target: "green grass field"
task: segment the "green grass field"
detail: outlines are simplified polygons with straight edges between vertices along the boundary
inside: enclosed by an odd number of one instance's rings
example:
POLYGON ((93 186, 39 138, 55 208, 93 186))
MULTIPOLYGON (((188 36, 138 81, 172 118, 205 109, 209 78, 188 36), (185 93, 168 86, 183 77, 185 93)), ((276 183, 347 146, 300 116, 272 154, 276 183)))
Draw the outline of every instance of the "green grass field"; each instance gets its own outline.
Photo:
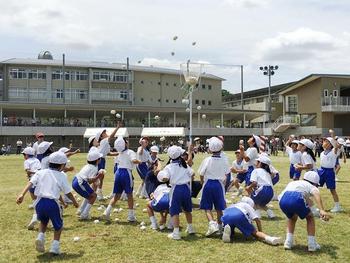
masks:
MULTIPOLYGON (((231 245, 223 243, 220 237, 207 239, 204 235, 207 229, 207 223, 204 213, 196 208, 193 213, 193 224, 198 234, 191 236, 187 236, 182 228, 182 241, 169 240, 166 232, 158 232, 150 229, 147 213, 143 213, 146 201, 136 198, 135 203, 140 204, 136 209, 138 223, 132 224, 126 222, 127 210, 127 205, 124 200, 116 205, 125 209, 120 213, 112 213, 112 224, 103 223, 94 224, 93 220, 99 217, 103 212, 97 210, 98 203, 92 209, 92 220, 87 222, 80 222, 75 214, 76 209, 71 206, 64 211, 64 229, 61 240, 61 256, 53 256, 48 253, 42 254, 36 252, 34 242, 38 231, 29 231, 26 227, 31 218, 33 211, 28 209, 31 197, 27 195, 22 205, 18 206, 15 202, 17 195, 27 183, 23 170, 23 157, 13 155, 8 157, 0 156, 0 206, 1 210, 0 217, 1 234, 0 243, 0 262, 38 262, 56 261, 79 262, 160 262, 164 259, 168 262, 271 262, 350 262, 350 207, 349 188, 350 184, 348 164, 344 165, 340 173, 338 187, 341 204, 347 211, 334 215, 329 222, 323 222, 317 219, 316 239, 322 246, 321 251, 314 253, 307 252, 306 221, 298 221, 295 235, 296 247, 290 251, 285 251, 282 246, 273 247, 252 239, 247 240, 238 232, 234 241, 231 245), (147 228, 144 232, 140 230, 139 225, 141 221, 147 222, 147 228), (75 236, 82 238, 77 242, 72 241, 75 236), (117 216, 121 220, 118 222, 113 221, 117 216)), ((264 232, 285 238, 286 221, 278 206, 278 202, 272 202, 273 208, 278 217, 276 220, 262 219, 264 232)), ((289 162, 287 157, 282 157, 280 152, 280 157, 272 157, 273 165, 281 172, 281 181, 276 185, 275 189, 279 194, 289 180, 288 175, 289 162)), ((113 183, 112 169, 113 161, 111 157, 107 162, 108 173, 104 190, 105 195, 110 193, 113 183)), ((84 165, 86 153, 71 158, 71 164, 78 170, 84 165)), ((331 195, 326 189, 322 189, 321 193, 327 210, 331 209, 333 205, 331 195)), ((46 233, 46 250, 48 251, 53 235, 52 229, 46 233)), ((195 156, 195 171, 206 154, 195 156)), ((134 171, 135 186, 139 186, 140 180, 134 171)), ((186 226, 184 215, 180 218, 182 227, 186 226)), ((231 162, 233 157, 232 151, 228 153, 231 162)), ((73 173, 69 173, 69 181, 73 178, 73 173)), ((193 199, 194 204, 198 204, 199 200, 193 199)), ((231 192, 226 197, 231 200, 231 192)))

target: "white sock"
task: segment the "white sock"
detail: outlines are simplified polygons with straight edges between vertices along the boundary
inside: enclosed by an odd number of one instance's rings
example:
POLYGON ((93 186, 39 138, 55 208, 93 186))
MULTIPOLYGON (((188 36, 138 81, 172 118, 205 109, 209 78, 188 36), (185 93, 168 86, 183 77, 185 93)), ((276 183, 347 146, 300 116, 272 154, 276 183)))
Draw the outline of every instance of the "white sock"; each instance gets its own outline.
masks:
POLYGON ((59 246, 60 242, 57 240, 53 240, 52 242, 52 246, 59 246))
POLYGON ((287 241, 289 242, 293 242, 293 234, 291 233, 287 233, 286 238, 287 241))
POLYGON ((105 213, 106 215, 110 215, 112 209, 112 205, 108 205, 105 211, 105 213))
POLYGON ((179 234, 179 227, 174 227, 173 232, 175 234, 179 234))
POLYGON ((82 213, 85 209, 86 205, 88 204, 88 200, 86 199, 84 199, 80 207, 79 208, 80 212, 82 213))
POLYGON ((157 222, 155 216, 151 216, 150 219, 151 223, 153 224, 157 224, 157 222))
POLYGON ((135 209, 128 209, 128 215, 130 216, 134 216, 135 215, 134 210, 135 209))
POLYGON ((335 202, 335 207, 340 207, 340 203, 339 202, 335 202))
POLYGON ((87 203, 87 204, 83 212, 81 213, 87 216, 88 215, 89 215, 90 210, 92 206, 91 204, 87 203))
POLYGON ((188 224, 188 228, 193 228, 192 224, 188 224))
POLYGON ((209 220, 209 225, 213 224, 214 226, 216 223, 216 221, 212 220, 210 222, 209 220))
POLYGON ((308 243, 311 244, 312 242, 312 244, 316 243, 315 236, 308 236, 308 243))
POLYGON ((37 239, 41 240, 45 240, 45 234, 43 232, 39 232, 38 235, 37 239))
POLYGON ((32 221, 39 221, 37 220, 37 216, 36 211, 34 214, 33 212, 32 221))
POLYGON ((265 241, 269 243, 271 243, 271 241, 272 237, 267 235, 265 238, 265 241))

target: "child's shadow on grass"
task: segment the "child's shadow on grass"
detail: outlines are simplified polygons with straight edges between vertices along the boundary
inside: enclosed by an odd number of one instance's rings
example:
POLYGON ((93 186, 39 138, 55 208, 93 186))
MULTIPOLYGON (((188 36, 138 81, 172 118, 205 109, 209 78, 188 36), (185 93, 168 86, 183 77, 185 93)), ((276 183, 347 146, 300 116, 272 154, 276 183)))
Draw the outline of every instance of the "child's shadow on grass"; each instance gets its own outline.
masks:
POLYGON ((332 258, 332 259, 336 259, 338 258, 337 254, 337 250, 340 248, 337 246, 326 244, 322 244, 320 250, 314 252, 310 252, 308 251, 308 247, 304 245, 295 245, 291 251, 292 252, 299 255, 309 255, 307 256, 314 255, 316 256, 322 254, 326 254, 332 258))
POLYGON ((37 256, 39 262, 48 262, 61 261, 65 261, 75 259, 83 256, 84 252, 83 251, 79 251, 79 253, 62 253, 59 255, 54 255, 48 252, 37 256))

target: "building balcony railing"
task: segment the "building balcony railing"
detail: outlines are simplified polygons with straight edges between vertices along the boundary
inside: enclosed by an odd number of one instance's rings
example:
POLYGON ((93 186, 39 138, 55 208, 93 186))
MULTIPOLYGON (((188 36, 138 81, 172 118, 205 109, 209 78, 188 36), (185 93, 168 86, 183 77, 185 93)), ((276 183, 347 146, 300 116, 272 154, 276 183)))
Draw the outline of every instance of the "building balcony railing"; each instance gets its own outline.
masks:
POLYGON ((350 97, 334 97, 330 96, 328 97, 323 97, 321 101, 321 108, 322 112, 346 112, 350 111, 350 97))

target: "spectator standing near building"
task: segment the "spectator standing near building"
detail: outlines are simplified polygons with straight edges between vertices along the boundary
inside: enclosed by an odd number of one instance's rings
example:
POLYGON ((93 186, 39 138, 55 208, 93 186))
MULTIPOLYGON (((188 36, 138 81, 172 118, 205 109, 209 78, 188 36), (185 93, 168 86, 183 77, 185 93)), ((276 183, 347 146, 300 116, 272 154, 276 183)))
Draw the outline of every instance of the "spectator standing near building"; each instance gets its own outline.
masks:
POLYGON ((16 148, 16 153, 17 155, 21 153, 22 149, 22 147, 23 143, 21 139, 19 138, 16 143, 17 149, 16 148))

